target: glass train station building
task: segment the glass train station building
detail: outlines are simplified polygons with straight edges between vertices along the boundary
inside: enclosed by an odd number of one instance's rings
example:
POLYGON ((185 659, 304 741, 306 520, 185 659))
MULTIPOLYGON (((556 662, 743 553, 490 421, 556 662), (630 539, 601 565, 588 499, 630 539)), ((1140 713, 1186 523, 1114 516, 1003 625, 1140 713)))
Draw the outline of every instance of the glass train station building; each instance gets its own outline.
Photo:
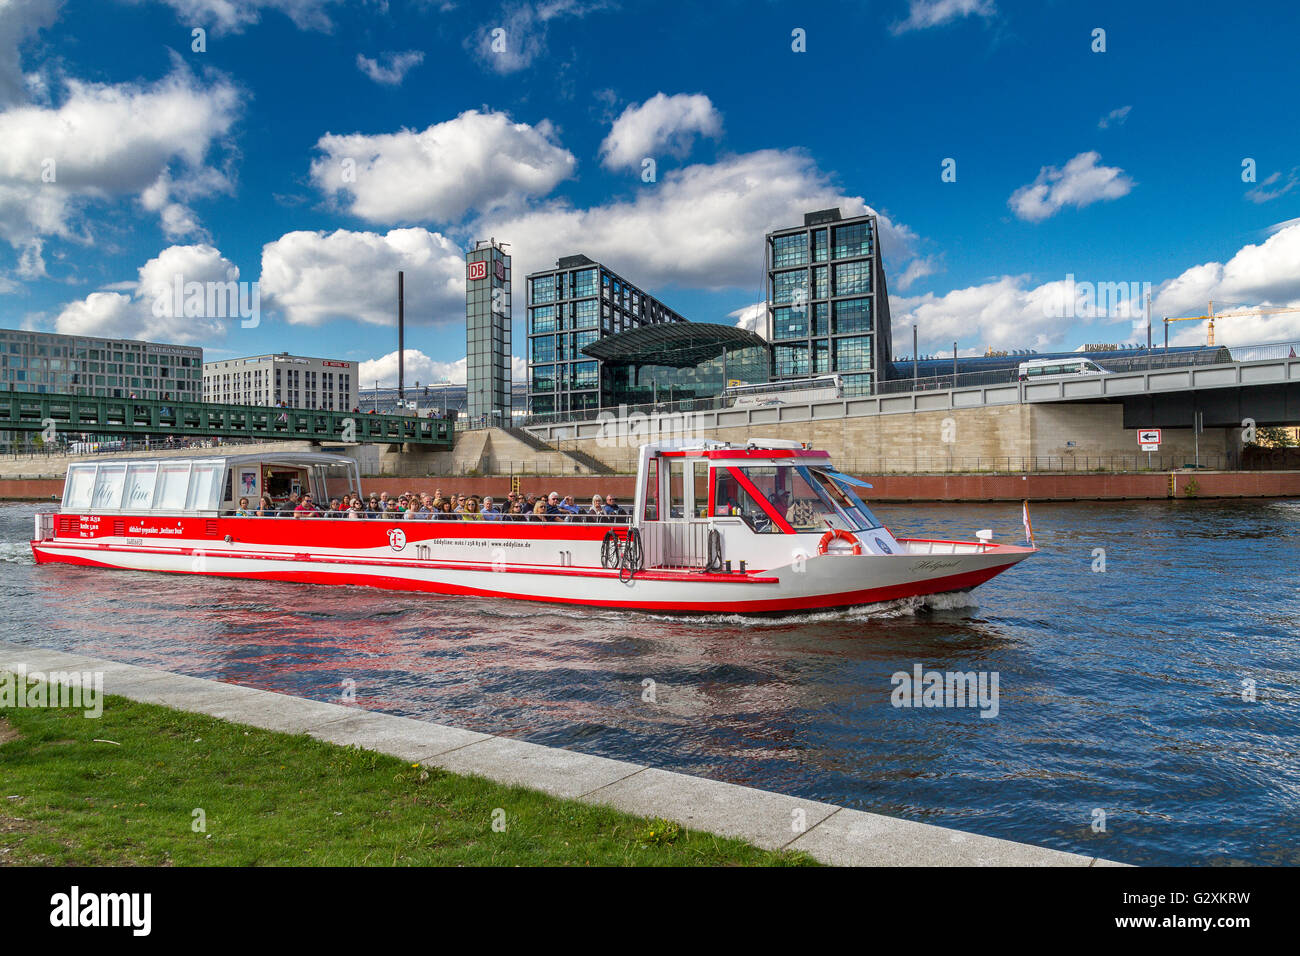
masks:
POLYGON ((765 237, 766 337, 732 325, 691 322, 602 264, 580 254, 558 259, 556 267, 527 276, 528 414, 537 416, 586 417, 604 408, 718 398, 730 383, 754 384, 833 373, 841 374, 845 395, 869 394, 890 369, 891 349, 886 282, 880 259, 876 218, 870 215, 844 219, 836 208, 806 214, 802 225, 772 231, 765 237))

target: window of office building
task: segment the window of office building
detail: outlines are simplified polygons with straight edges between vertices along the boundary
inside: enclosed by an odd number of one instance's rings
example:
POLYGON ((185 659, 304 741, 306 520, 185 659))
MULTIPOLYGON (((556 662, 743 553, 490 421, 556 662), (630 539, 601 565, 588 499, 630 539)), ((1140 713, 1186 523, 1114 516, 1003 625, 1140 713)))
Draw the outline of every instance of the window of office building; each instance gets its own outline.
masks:
POLYGON ((856 298, 838 301, 834 303, 835 318, 834 334, 868 332, 872 330, 871 298, 856 298))
POLYGON ((866 370, 872 368, 871 343, 871 336, 855 336, 834 340, 835 371, 851 371, 866 370))
POLYGON ((827 340, 822 339, 814 341, 813 345, 814 353, 814 365, 813 372, 819 374, 831 371, 829 349, 827 340))
POLYGON ((808 336, 808 313, 807 308, 799 309, 787 306, 774 308, 774 329, 773 334, 775 339, 802 338, 808 336))
POLYGON ((869 222, 864 221, 856 224, 834 227, 833 232, 833 259, 839 259, 854 256, 870 255, 872 251, 871 244, 871 231, 869 222))
POLYGON ((828 333, 828 327, 829 304, 825 302, 819 302, 812 305, 812 323, 811 334, 815 336, 824 335, 828 333))
POLYGON ((593 328, 597 326, 598 312, 598 305, 596 299, 587 299, 576 303, 574 328, 593 328))
POLYGON ((834 265, 834 292, 835 296, 864 294, 871 292, 870 281, 870 260, 861 260, 854 262, 834 265))
POLYGON ((816 299, 826 298, 829 294, 827 271, 827 267, 821 266, 812 269, 813 280, 812 293, 811 298, 816 299))
POLYGON ((554 306, 544 306, 531 309, 530 321, 531 325, 530 332, 539 333, 554 332, 557 328, 556 310, 554 306))
POLYGON ((532 363, 546 363, 553 362, 555 358, 555 337, 549 335, 532 338, 532 363))
POLYGON ((551 365, 542 365, 532 367, 532 378, 531 391, 549 392, 555 390, 555 367, 551 365))
POLYGON ((535 277, 532 281, 531 303, 547 303, 555 301, 557 289, 556 276, 535 277))
POLYGON ((597 295, 597 271, 593 268, 580 271, 575 274, 574 294, 578 297, 593 296, 597 295))
POLYGON ((774 347, 774 360, 776 375, 783 376, 805 375, 809 373, 809 351, 806 343, 779 344, 774 347))
POLYGON ((825 262, 828 257, 828 238, 826 229, 820 229, 812 231, 813 262, 825 262))
POLYGON ((575 362, 572 367, 572 382, 571 387, 576 390, 595 389, 599 383, 597 365, 595 361, 575 362))
POLYGON ((808 264, 808 245, 806 233, 798 233, 793 235, 773 237, 772 246, 773 268, 781 268, 808 264))
POLYGON ((773 277, 773 303, 778 305, 789 304, 796 301, 807 301, 807 273, 804 269, 795 271, 775 273, 773 277))

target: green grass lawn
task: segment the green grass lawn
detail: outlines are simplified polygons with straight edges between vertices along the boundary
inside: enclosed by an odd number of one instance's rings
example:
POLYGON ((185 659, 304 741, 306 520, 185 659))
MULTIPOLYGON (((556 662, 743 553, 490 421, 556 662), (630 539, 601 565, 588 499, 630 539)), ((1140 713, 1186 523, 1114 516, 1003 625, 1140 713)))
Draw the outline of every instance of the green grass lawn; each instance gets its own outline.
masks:
POLYGON ((0 864, 42 865, 808 865, 814 861, 802 854, 767 852, 745 843, 476 778, 459 776, 376 753, 258 729, 109 696, 100 719, 86 719, 78 709, 0 709, 0 864))

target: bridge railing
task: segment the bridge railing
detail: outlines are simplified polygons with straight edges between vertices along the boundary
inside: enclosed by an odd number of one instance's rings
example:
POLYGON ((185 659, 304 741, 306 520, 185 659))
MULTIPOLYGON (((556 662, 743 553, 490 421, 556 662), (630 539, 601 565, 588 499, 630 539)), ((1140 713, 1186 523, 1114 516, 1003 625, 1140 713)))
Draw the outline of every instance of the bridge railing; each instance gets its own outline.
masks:
POLYGON ((0 393, 0 431, 52 431, 56 434, 98 434, 124 439, 134 436, 186 436, 356 442, 411 443, 451 447, 455 428, 449 420, 343 411, 214 404, 207 403, 18 392, 0 393))
MULTIPOLYGON (((1094 361, 1109 372, 1126 372, 1209 366, 1230 363, 1295 358, 1300 352, 1300 343, 1288 342, 1253 346, 1207 348, 1167 353, 1158 348, 1139 356, 1109 356, 1105 353, 1089 353, 1094 361)), ((650 415, 679 414, 737 407, 735 398, 719 396, 621 406, 617 408, 595 408, 562 413, 528 415, 515 422, 520 426, 559 424, 590 421, 615 413, 650 415)), ((1014 367, 990 371, 958 373, 916 378, 906 377, 877 382, 870 394, 881 395, 1018 384, 1018 369, 1014 367)), ((772 404, 780 404, 779 395, 774 395, 772 404)), ((857 395, 844 395, 844 399, 862 397, 857 395)), ((753 403, 741 407, 754 408, 753 403)), ((803 404, 803 399, 791 404, 803 404)))

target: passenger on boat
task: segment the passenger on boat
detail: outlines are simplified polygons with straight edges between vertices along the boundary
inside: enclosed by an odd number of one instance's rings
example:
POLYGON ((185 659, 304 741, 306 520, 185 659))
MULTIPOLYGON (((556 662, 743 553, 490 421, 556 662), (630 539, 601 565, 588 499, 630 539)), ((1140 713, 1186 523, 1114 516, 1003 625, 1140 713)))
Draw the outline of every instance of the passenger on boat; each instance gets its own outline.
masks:
POLYGON ((553 491, 547 495, 545 515, 546 513, 551 520, 558 520, 564 517, 567 513, 560 507, 561 499, 558 493, 553 491))
POLYGON ((479 521, 483 520, 479 510, 478 500, 472 497, 467 500, 461 516, 462 520, 469 521, 479 521))
POLYGON ((592 498, 590 507, 584 513, 584 518, 589 522, 598 522, 605 518, 605 514, 603 500, 599 494, 595 494, 592 498))
POLYGON ((581 514, 581 509, 576 505, 574 496, 571 494, 564 497, 558 506, 561 511, 571 516, 575 516, 581 514))
POLYGON ((616 496, 610 494, 605 496, 604 512, 606 515, 619 516, 624 516, 628 513, 617 504, 616 496))
POLYGON ((483 500, 481 512, 483 519, 487 521, 499 521, 503 517, 501 511, 497 508, 493 496, 486 496, 483 500))
POLYGON ((276 512, 276 508, 270 498, 264 495, 260 498, 258 510, 255 512, 256 516, 263 517, 275 516, 276 512))
POLYGON ((300 497, 295 493, 289 496, 282 506, 279 513, 282 516, 294 516, 297 509, 300 503, 300 497))
POLYGON ((253 513, 248 509, 249 501, 247 497, 241 497, 238 503, 238 507, 234 514, 235 517, 247 517, 252 516, 253 513))
POLYGON ((310 496, 303 496, 300 502, 294 510, 294 516, 301 518, 310 518, 321 517, 321 513, 314 507, 310 496))
POLYGON ((543 522, 549 520, 549 516, 547 510, 548 506, 546 500, 538 499, 535 503, 529 519, 533 521, 543 522))
POLYGON ((327 516, 331 518, 339 518, 344 517, 343 511, 344 511, 340 498, 332 498, 328 510, 327 516))
POLYGON ((509 504, 503 517, 503 520, 515 522, 526 520, 526 515, 522 502, 517 499, 509 504))

